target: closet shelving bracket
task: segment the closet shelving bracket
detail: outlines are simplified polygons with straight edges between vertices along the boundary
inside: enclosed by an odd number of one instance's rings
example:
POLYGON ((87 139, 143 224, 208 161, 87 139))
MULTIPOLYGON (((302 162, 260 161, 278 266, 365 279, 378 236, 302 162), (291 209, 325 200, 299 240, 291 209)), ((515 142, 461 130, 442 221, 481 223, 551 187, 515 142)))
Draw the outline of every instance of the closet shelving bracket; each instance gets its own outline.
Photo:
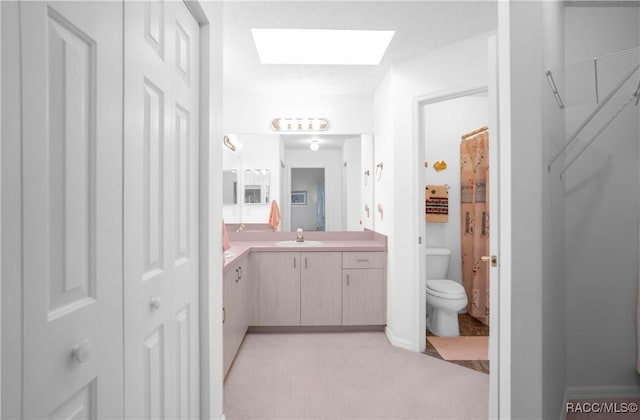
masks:
POLYGON ((546 76, 554 96, 560 108, 564 111, 568 107, 593 103, 595 107, 579 125, 575 131, 569 136, 561 150, 549 161, 548 170, 550 171, 553 164, 574 145, 581 135, 589 139, 568 162, 560 173, 561 176, 620 114, 629 104, 635 101, 636 106, 640 101, 640 79, 637 84, 632 83, 632 78, 640 68, 640 47, 638 47, 595 58, 564 67, 546 71, 546 76), (602 93, 606 91, 610 92, 603 98, 602 93))

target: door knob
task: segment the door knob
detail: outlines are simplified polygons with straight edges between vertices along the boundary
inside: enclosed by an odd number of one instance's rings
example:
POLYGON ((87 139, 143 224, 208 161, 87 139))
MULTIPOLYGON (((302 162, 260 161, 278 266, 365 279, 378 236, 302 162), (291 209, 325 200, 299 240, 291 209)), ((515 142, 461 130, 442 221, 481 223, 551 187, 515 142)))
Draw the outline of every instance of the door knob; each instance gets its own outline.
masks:
POLYGON ((151 299, 150 306, 152 311, 155 311, 159 309, 161 305, 161 298, 159 297, 155 297, 151 299))
POLYGON ((83 363, 87 361, 90 357, 92 352, 91 349, 91 343, 89 339, 82 341, 79 345, 75 346, 72 352, 72 355, 75 361, 79 363, 83 363))
POLYGON ((493 255, 491 256, 481 256, 481 261, 486 262, 490 261, 492 267, 497 267, 497 256, 493 255))

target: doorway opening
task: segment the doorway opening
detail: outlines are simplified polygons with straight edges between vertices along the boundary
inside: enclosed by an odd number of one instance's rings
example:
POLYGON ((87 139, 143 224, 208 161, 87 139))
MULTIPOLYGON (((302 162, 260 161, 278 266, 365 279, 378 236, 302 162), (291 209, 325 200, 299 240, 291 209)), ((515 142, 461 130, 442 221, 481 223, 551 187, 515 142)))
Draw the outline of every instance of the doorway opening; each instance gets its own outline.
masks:
POLYGON ((291 197, 290 199, 291 231, 301 228, 307 231, 326 231, 325 204, 325 168, 291 168, 291 197))
POLYGON ((489 130, 470 135, 489 125, 489 104, 487 88, 479 88, 464 95, 425 104, 421 109, 423 124, 421 138, 424 148, 425 217, 424 224, 425 232, 426 278, 427 298, 422 303, 426 308, 426 329, 425 354, 489 374, 488 346, 489 334, 489 265, 480 258, 488 252, 490 236, 489 231, 489 204, 486 192, 489 158, 488 150, 489 130), (447 305, 438 305, 440 291, 430 292, 440 282, 459 298, 447 300, 447 305), (437 279, 435 284, 430 280, 437 279))

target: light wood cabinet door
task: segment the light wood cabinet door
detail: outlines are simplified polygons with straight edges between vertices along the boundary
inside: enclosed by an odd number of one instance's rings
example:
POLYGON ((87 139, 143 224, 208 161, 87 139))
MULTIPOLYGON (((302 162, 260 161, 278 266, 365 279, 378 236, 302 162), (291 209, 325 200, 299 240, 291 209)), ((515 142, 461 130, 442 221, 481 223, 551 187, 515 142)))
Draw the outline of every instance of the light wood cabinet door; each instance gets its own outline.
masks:
POLYGON ((316 325, 342 325, 342 252, 302 252, 301 257, 301 325, 311 326, 316 325))
POLYGON ((343 325, 382 325, 386 324, 386 292, 384 274, 383 269, 345 269, 343 272, 343 282, 342 287, 343 297, 343 325))
POLYGON ((300 325, 300 252, 264 252, 259 254, 259 321, 261 326, 293 326, 300 325))
POLYGON ((223 335, 223 352, 224 374, 226 375, 237 353, 248 327, 251 307, 249 300, 250 294, 250 262, 249 257, 245 257, 225 271, 223 278, 223 306, 224 310, 223 335))
POLYGON ((235 336, 240 324, 237 314, 238 309, 236 304, 239 300, 239 289, 236 282, 238 275, 238 269, 237 264, 225 271, 223 278, 223 352, 224 374, 226 375, 233 360, 236 352, 235 345, 236 340, 235 336))

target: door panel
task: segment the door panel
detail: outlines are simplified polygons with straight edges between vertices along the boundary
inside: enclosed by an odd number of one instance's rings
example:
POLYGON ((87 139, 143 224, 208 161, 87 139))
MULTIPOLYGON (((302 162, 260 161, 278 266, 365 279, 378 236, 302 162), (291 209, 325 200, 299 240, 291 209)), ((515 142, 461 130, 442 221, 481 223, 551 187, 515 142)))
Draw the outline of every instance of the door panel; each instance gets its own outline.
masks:
POLYGON ((342 325, 342 252, 303 252, 301 256, 301 325, 342 325))
POLYGON ((198 293, 198 120, 199 110, 198 75, 199 26, 183 2, 148 1, 144 2, 125 2, 125 148, 124 152, 125 166, 124 216, 125 236, 125 413, 128 418, 189 418, 199 416, 198 293))
POLYGON ((343 271, 343 325, 382 325, 386 324, 386 299, 384 273, 383 269, 348 269, 343 271))
POLYGON ((259 317, 260 325, 267 326, 277 326, 282 325, 289 326, 300 325, 300 252, 264 252, 259 254, 259 317))
POLYGON ((113 391, 122 387, 122 149, 122 9, 117 3, 37 2, 21 2, 23 153, 24 329, 23 414, 24 418, 117 418, 123 416, 123 394, 113 391))

